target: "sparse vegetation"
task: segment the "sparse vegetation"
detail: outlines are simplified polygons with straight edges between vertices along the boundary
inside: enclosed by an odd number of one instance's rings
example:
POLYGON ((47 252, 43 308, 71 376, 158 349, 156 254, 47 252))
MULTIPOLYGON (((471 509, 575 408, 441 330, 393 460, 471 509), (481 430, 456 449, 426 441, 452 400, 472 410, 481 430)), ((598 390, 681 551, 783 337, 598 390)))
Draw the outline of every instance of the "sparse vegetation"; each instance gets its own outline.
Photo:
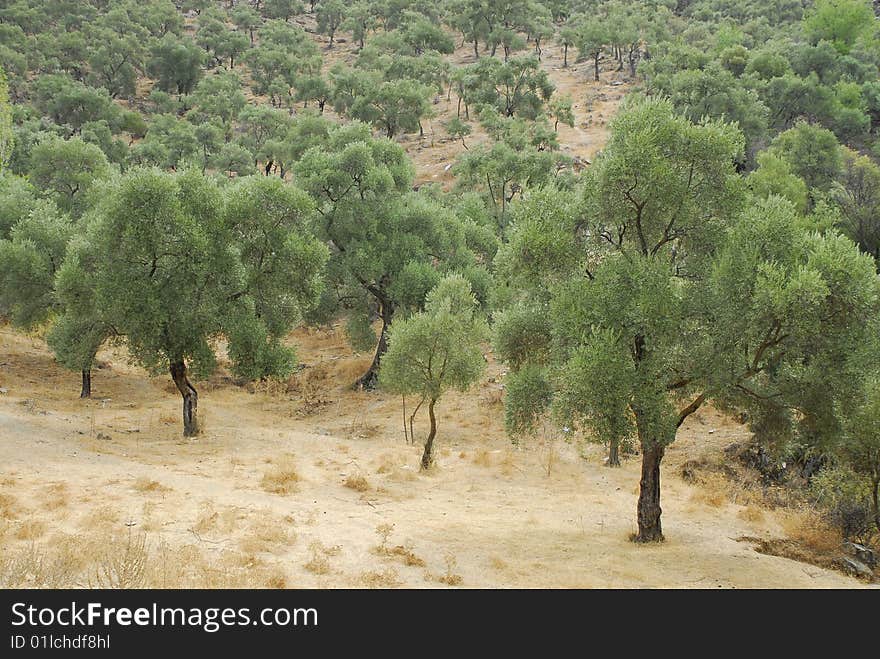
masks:
POLYGON ((573 574, 604 573, 629 585, 652 585, 699 565, 676 541, 641 553, 631 566, 610 565, 622 538, 662 541, 660 473, 676 514, 697 520, 686 532, 712 551, 700 557, 729 584, 848 584, 840 574, 796 571, 764 558, 763 583, 750 583, 727 539, 742 534, 757 550, 870 579, 880 540, 880 53, 880 10, 866 0, 785 1, 441 0, 437 3, 321 0, 118 0, 26 0, 0 7, 0 454, 10 473, 0 480, 0 587, 285 587, 320 584, 384 588, 419 583, 466 585, 567 585, 573 574), (428 416, 419 466, 425 471, 439 455, 450 464, 422 475, 411 443, 428 416))
POLYGON ((287 495, 296 492, 300 478, 293 456, 286 455, 273 460, 270 469, 265 472, 260 482, 260 486, 266 491, 274 494, 283 495, 287 495))

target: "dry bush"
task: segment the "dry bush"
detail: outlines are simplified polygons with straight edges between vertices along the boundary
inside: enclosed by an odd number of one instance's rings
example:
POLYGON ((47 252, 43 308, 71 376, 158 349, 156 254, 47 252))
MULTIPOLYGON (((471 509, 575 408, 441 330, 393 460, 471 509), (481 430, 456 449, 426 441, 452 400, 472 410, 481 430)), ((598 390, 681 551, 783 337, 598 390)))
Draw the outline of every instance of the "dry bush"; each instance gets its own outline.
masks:
POLYGON ((446 567, 446 573, 441 575, 425 572, 424 577, 426 581, 432 581, 451 586, 460 586, 463 582, 463 577, 455 572, 457 565, 457 560, 454 554, 449 553, 444 556, 446 567))
POLYGON ((334 379, 342 386, 350 386, 358 380, 369 368, 372 362, 372 357, 351 357, 337 360, 334 372, 334 379))
POLYGON ((376 532, 380 539, 380 544, 373 549, 377 552, 375 553, 385 554, 387 551, 387 544, 390 537, 394 530, 394 523, 384 523, 376 526, 376 532))
POLYGON ((75 545, 63 537, 53 544, 51 553, 33 543, 21 550, 0 556, 0 588, 66 588, 80 586, 77 579, 84 567, 85 562, 82 553, 78 551, 75 545))
POLYGON ((381 401, 370 405, 359 404, 348 425, 345 432, 348 439, 369 439, 378 435, 383 431, 383 426, 368 422, 369 419, 374 417, 377 409, 383 405, 381 401))
POLYGON ((402 561, 404 565, 424 567, 426 562, 414 553, 412 547, 409 543, 392 547, 387 544, 394 529, 394 524, 384 523, 376 527, 376 532, 380 539, 380 544, 372 548, 373 553, 390 558, 394 558, 402 561))
POLYGON ((94 580, 90 580, 89 587, 95 587, 117 589, 124 589, 141 588, 145 586, 149 554, 146 542, 146 534, 142 533, 134 534, 130 528, 124 539, 116 537, 111 539, 107 546, 103 555, 95 568, 93 576, 94 580))
POLYGON ((343 483, 344 487, 363 493, 369 491, 371 488, 369 483, 366 478, 361 475, 349 475, 343 483))
MULTIPOLYGON (((174 416, 169 414, 165 414, 158 417, 158 422, 167 425, 174 425, 178 423, 178 419, 174 416)), ((174 390, 176 393, 176 386, 174 390)))
POLYGON ((293 456, 289 455, 284 455, 272 460, 273 466, 264 475, 260 484, 265 491, 275 494, 284 495, 297 491, 300 478, 293 456))
POLYGON ((155 502, 149 501, 145 501, 142 508, 141 528, 147 532, 156 532, 162 530, 162 521, 154 514, 157 506, 155 502))
POLYGON ((300 402, 295 414, 299 419, 311 416, 321 411, 333 402, 327 394, 329 386, 329 370, 325 362, 320 362, 314 366, 308 367, 291 376, 286 383, 286 392, 299 395, 300 402))
POLYGON ((449 553, 444 558, 446 565, 447 571, 445 575, 442 576, 437 580, 447 585, 454 586, 460 585, 463 581, 463 577, 460 575, 454 572, 457 567, 457 559, 454 554, 449 553))
POLYGON ((264 379, 248 383, 247 388, 249 393, 261 394, 271 398, 282 398, 288 393, 289 389, 288 382, 276 377, 269 377, 264 379))
POLYGON ((838 554, 844 539, 840 530, 835 528, 825 520, 816 511, 808 510, 793 511, 783 516, 781 521, 784 532, 789 539, 794 541, 811 551, 820 554, 838 554))

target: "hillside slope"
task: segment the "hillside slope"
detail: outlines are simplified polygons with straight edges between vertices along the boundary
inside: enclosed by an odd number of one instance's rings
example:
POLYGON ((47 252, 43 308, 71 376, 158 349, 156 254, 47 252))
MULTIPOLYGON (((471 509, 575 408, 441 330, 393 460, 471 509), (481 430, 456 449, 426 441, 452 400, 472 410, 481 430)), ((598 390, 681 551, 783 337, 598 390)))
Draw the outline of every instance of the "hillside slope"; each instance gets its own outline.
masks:
POLYGON ((775 588, 780 587, 858 587, 860 582, 835 572, 755 552, 741 537, 780 537, 784 513, 750 511, 681 480, 679 466, 743 437, 744 429, 709 411, 687 423, 664 465, 664 526, 668 542, 657 546, 635 546, 626 539, 634 531, 639 461, 628 459, 620 470, 603 467, 601 450, 538 439, 518 449, 508 444, 500 425, 499 367, 491 363, 487 378, 471 395, 452 395, 440 405, 439 468, 428 475, 417 471, 420 448, 403 443, 399 399, 350 391, 343 386, 366 358, 351 355, 335 331, 298 332, 296 336, 306 368, 287 384, 252 392, 232 385, 222 373, 199 386, 207 431, 197 442, 180 439, 178 399, 164 377, 153 378, 127 363, 120 350, 105 350, 94 379, 95 399, 76 400, 76 377, 58 367, 40 341, 2 328, 0 332, 0 388, 0 458, 5 466, 0 488, 0 578, 30 585, 112 584, 125 559, 141 567, 137 583, 163 587, 215 586, 358 587, 362 586, 775 588))

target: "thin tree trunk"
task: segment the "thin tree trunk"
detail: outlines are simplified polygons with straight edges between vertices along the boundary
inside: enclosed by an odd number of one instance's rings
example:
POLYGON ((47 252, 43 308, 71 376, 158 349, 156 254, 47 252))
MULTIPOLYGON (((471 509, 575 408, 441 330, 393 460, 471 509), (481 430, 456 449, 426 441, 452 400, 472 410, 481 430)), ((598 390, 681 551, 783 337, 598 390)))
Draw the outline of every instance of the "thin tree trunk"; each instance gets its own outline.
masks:
POLYGON ((199 428, 197 415, 198 399, 198 395, 196 390, 187 378, 187 368, 184 360, 169 362, 171 376, 183 399, 183 413, 184 437, 191 437, 199 434, 199 428))
POLYGON ((563 67, 566 68, 568 67, 567 57, 568 49, 568 45, 567 43, 563 45, 564 49, 564 62, 563 67))
POLYGON ((594 57, 594 80, 598 82, 600 80, 599 73, 599 57, 598 55, 594 57))
POLYGON ((663 540, 661 521, 662 510, 660 504, 660 466, 665 450, 664 445, 649 439, 642 439, 642 464, 640 484, 640 491, 637 510, 638 524, 638 535, 633 539, 637 542, 658 542, 663 540))
POLYGON ((424 451, 421 461, 421 469, 426 470, 430 468, 434 460, 432 451, 433 447, 433 443, 436 435, 436 420, 434 408, 437 399, 430 399, 428 408, 430 421, 430 429, 429 434, 426 440, 424 451))
POLYGON ((880 532, 880 478, 874 478, 872 495, 873 501, 873 508, 875 525, 880 532))
POLYGON ((609 450, 608 463, 608 467, 620 467, 619 448, 619 441, 617 438, 613 438, 610 442, 609 450))
POLYGON ((394 308, 391 302, 380 302, 380 316, 382 320, 382 327, 377 347, 372 364, 366 373, 359 378, 355 384, 356 389, 370 390, 375 389, 378 379, 378 375, 381 359, 387 350, 387 338, 388 330, 392 320, 394 312, 394 308))
POLYGON ((477 39, 474 39, 473 43, 473 47, 475 58, 475 59, 479 59, 479 56, 478 43, 477 39))
POLYGON ((82 384, 80 398, 91 398, 91 373, 90 369, 83 369, 81 372, 82 380, 82 384))

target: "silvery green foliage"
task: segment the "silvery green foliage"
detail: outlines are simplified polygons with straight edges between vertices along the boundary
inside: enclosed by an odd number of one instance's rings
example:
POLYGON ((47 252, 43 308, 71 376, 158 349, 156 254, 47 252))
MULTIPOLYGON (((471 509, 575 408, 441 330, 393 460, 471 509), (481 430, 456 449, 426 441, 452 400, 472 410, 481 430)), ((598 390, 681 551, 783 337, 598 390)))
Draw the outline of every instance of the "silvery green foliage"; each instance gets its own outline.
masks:
POLYGON ((216 359, 210 341, 221 334, 227 336, 234 369, 244 377, 257 378, 290 370, 292 354, 279 344, 280 337, 300 318, 300 314, 317 300, 321 289, 321 274, 328 251, 310 233, 314 207, 307 195, 275 178, 257 177, 244 179, 224 190, 195 170, 173 175, 154 169, 134 169, 108 190, 89 227, 89 245, 97 255, 93 277, 97 310, 127 339, 128 348, 136 360, 150 369, 161 370, 171 361, 186 360, 195 371, 210 372, 216 359))
POLYGON ((389 337, 389 348, 382 363, 380 374, 380 385, 386 390, 398 393, 421 395, 430 401, 436 401, 448 389, 467 390, 485 370, 485 361, 480 345, 488 336, 487 326, 478 313, 479 307, 468 281, 459 275, 452 274, 443 278, 427 296, 424 310, 404 319, 398 320, 392 328, 389 337))
MULTIPOLYGON (((638 436, 643 445, 669 444, 683 419, 712 398, 750 410, 754 426, 813 438, 840 433, 841 421, 836 405, 846 400, 877 362, 876 344, 869 339, 878 319, 878 285, 872 262, 817 214, 805 218, 783 197, 747 198, 732 164, 742 150, 742 135, 733 127, 719 122, 692 123, 675 115, 667 101, 651 100, 628 106, 614 122, 608 147, 589 172, 578 194, 554 190, 534 193, 515 207, 510 241, 497 258, 499 273, 511 284, 518 307, 501 315, 495 342, 512 366, 543 365, 553 385, 555 410, 561 419, 596 431, 598 440, 638 436), (532 323, 510 321, 529 307, 538 313, 547 308, 551 332, 535 332, 532 323)), ((508 404, 535 416, 539 411, 509 398, 508 404)), ((516 419, 514 426, 525 427, 529 419, 516 419)))

